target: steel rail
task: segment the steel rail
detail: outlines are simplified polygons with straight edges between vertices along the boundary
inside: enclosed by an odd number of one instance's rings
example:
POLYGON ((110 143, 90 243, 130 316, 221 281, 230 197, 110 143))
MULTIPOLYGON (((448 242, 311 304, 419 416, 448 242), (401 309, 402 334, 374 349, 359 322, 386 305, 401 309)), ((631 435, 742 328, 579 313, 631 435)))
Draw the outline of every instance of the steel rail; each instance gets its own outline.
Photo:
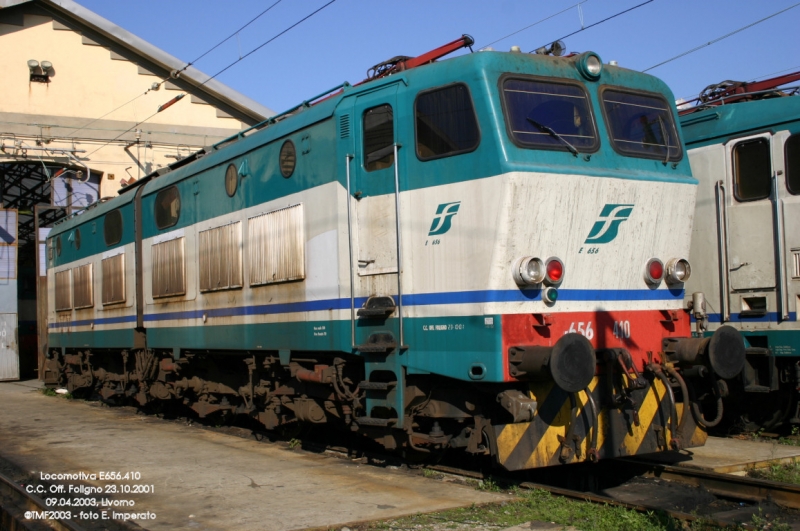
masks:
MULTIPOLYGON (((28 493, 15 482, 4 474, 0 473, 0 496, 7 497, 14 501, 14 503, 21 511, 32 511, 37 512, 50 511, 53 509, 48 507, 43 499, 33 494, 28 493)), ((48 520, 19 520, 20 515, 14 514, 12 506, 4 508, 8 517, 15 521, 19 524, 21 529, 26 529, 25 522, 32 523, 39 522, 51 527, 57 531, 85 531, 85 528, 78 525, 68 520, 46 519, 48 520)))
POLYGON ((635 471, 639 476, 652 477, 698 487, 702 487, 715 496, 751 502, 759 502, 769 500, 785 508, 800 509, 800 485, 791 484, 714 472, 695 468, 667 465, 645 461, 635 458, 621 458, 614 461, 620 465, 635 471))
POLYGON ((721 528, 728 528, 730 524, 710 518, 706 516, 699 516, 683 512, 665 509, 659 505, 634 504, 613 499, 613 498, 591 493, 551 486, 543 484, 528 482, 522 482, 518 486, 528 489, 537 489, 544 490, 552 494, 581 501, 619 507, 642 513, 648 513, 657 511, 665 513, 671 517, 681 521, 690 522, 700 521, 704 524, 711 525, 721 528))
MULTIPOLYGON (((620 501, 613 498, 589 492, 564 488, 545 484, 526 481, 520 482, 505 477, 491 476, 493 477, 528 490, 543 490, 555 495, 586 502, 619 507, 642 513, 647 513, 657 511, 662 512, 677 520, 688 522, 700 521, 705 524, 713 525, 722 528, 728 527, 730 523, 719 521, 708 516, 700 516, 673 510, 669 510, 657 505, 636 504, 620 501)), ((484 479, 488 476, 483 473, 441 465, 431 465, 426 468, 444 473, 456 475, 474 479, 484 479)))

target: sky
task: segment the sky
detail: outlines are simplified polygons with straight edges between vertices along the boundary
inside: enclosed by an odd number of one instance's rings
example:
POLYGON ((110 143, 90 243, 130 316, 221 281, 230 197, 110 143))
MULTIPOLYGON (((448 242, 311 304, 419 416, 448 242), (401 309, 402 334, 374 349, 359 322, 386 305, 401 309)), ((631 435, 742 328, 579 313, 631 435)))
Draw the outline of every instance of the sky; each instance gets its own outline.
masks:
MULTIPOLYGON (((595 51, 605 62, 616 60, 620 66, 641 71, 796 4, 799 0, 655 0, 583 31, 579 30, 648 0, 337 0, 221 74, 217 79, 278 113, 346 81, 354 84, 365 78, 368 67, 397 55, 416 56, 469 33, 475 40, 474 51, 489 45, 502 52, 517 44, 526 52, 578 31, 564 40, 568 52, 595 51)), ((705 86, 728 79, 746 81, 800 70, 800 5, 792 9, 676 60, 648 71, 668 83, 676 98, 693 99, 705 86)), ((273 4, 275 0, 78 0, 80 4, 185 62, 193 61, 273 4)), ((235 36, 195 63, 195 67, 211 76, 332 0, 282 0, 235 36)))

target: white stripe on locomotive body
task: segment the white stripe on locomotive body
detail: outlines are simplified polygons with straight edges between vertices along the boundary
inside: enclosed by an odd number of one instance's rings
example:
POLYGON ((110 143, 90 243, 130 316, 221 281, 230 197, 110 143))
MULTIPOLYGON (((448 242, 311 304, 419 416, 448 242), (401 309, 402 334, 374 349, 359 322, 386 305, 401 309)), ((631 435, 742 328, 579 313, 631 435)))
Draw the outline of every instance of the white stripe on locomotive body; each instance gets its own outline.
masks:
MULTIPOLYGON (((694 209, 694 184, 560 174, 513 172, 492 177, 403 192, 401 200, 404 263, 403 268, 403 294, 446 294, 475 291, 513 292, 518 289, 511 276, 511 263, 521 256, 558 257, 566 264, 561 290, 607 290, 608 300, 560 300, 551 307, 540 301, 480 302, 404 305, 404 317, 430 317, 549 312, 621 311, 681 309, 682 299, 670 295, 664 282, 649 300, 613 300, 615 290, 649 291, 642 276, 649 258, 687 257, 694 209), (619 224, 617 236, 603 245, 585 243, 605 204, 633 205, 630 216, 619 224), (438 204, 461 202, 448 231, 436 236, 429 236, 438 204)), ((333 320, 349 320, 349 269, 346 190, 334 182, 143 240, 145 327, 152 328, 333 320), (305 204, 306 278, 300 281, 249 287, 246 230, 248 218, 299 203, 305 204), (204 293, 198 291, 197 233, 241 220, 243 237, 243 288, 204 293), (154 300, 152 296, 151 245, 180 236, 185 237, 187 295, 154 300), (221 316, 201 318, 206 310, 337 299, 348 303, 332 310, 221 316), (180 318, 159 318, 158 314, 174 314, 180 318), (190 319, 179 315, 183 312, 192 312, 190 319)), ((98 298, 101 291, 100 254, 58 267, 49 274, 90 262, 95 264, 95 309, 65 313, 83 325, 70 327, 69 331, 108 330, 132 327, 132 323, 96 324, 92 329, 92 315, 98 319, 135 314, 131 308, 135 287, 133 243, 126 246, 126 308, 104 309, 98 298)), ((356 276, 356 297, 397 293, 395 274, 356 276)), ((50 278, 50 315, 54 315, 54 282, 50 278)), ((354 256, 358 256, 357 230, 354 226, 354 256)))

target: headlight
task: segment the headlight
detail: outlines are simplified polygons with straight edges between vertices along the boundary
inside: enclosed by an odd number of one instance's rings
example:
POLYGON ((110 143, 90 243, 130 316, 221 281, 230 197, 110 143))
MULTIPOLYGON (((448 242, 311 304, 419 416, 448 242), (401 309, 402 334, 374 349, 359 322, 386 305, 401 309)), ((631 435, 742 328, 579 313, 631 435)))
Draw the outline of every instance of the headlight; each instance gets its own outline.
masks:
POLYGON ((512 267, 512 275, 516 283, 521 286, 541 284, 545 277, 545 266, 541 259, 529 256, 523 257, 517 260, 512 267))
POLYGON ((582 75, 589 80, 594 81, 598 80, 602 71, 603 66, 600 58, 595 52, 586 52, 577 58, 577 68, 582 75))
POLYGON ((678 284, 686 282, 691 277, 691 267, 688 261, 682 258, 673 258, 667 262, 666 269, 666 280, 668 284, 678 284))

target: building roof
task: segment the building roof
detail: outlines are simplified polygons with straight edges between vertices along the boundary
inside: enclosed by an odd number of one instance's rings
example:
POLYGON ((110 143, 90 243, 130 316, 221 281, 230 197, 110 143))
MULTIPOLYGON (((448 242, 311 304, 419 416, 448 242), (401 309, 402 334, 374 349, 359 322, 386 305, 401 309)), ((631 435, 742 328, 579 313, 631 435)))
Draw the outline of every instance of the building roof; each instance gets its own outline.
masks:
MULTIPOLYGON (((56 21, 64 25, 101 45, 106 46, 132 62, 162 78, 167 78, 171 72, 181 70, 187 63, 171 55, 71 0, 0 0, 0 9, 8 9, 13 12, 15 8, 50 16, 56 21)), ((189 67, 177 77, 169 80, 175 85, 246 124, 253 125, 273 116, 275 112, 214 79, 209 80, 210 76, 193 67, 189 67)))

